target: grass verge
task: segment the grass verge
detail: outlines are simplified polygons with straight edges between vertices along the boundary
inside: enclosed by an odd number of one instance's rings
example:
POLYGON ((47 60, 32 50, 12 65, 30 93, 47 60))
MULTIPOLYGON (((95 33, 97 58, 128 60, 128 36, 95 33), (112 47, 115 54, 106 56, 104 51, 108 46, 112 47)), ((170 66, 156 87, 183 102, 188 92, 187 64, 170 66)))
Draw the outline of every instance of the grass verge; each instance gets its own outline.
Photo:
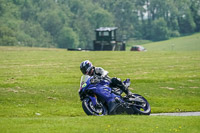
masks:
POLYGON ((95 117, 56 117, 22 118, 1 118, 0 123, 0 128, 1 132, 28 132, 26 133, 33 132, 42 133, 46 132, 50 133, 52 132, 57 133, 55 132, 78 133, 117 133, 115 132, 124 133, 142 133, 146 132, 151 133, 151 132, 156 133, 163 133, 176 132, 187 133, 189 132, 194 133, 198 133, 200 129, 199 125, 200 123, 200 117, 182 117, 160 116, 130 116, 123 115, 119 116, 115 116, 95 117))
POLYGON ((79 82, 81 75, 79 68, 80 62, 87 59, 91 60, 95 66, 99 66, 109 71, 110 77, 118 77, 122 79, 130 78, 132 83, 130 87, 131 91, 142 95, 148 100, 152 108, 152 113, 163 112, 173 112, 196 111, 200 111, 200 68, 200 51, 178 52, 174 51, 170 52, 110 52, 86 52, 70 51, 55 49, 46 49, 10 47, 0 47, 0 131, 3 132, 138 132, 199 132, 200 117, 143 116, 129 116, 125 115, 117 116, 93 117, 87 117, 83 111, 78 94, 79 82))

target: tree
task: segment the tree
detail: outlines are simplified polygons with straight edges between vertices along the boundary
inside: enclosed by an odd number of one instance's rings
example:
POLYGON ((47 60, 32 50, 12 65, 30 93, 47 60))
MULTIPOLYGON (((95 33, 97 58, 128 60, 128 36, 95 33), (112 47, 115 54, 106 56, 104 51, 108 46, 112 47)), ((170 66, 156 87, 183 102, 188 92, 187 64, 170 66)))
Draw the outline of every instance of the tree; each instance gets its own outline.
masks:
POLYGON ((17 38, 16 40, 15 35, 14 31, 13 31, 9 28, 4 26, 0 26, 0 46, 13 46, 17 44, 17 38))
POLYGON ((196 27, 195 31, 198 32, 200 31, 200 0, 189 0, 191 1, 191 5, 190 8, 192 16, 196 25, 196 27))
POLYGON ((58 33, 57 41, 59 49, 60 48, 76 48, 78 46, 79 42, 79 40, 77 34, 70 28, 66 26, 58 33))
MULTIPOLYGON (((33 43, 33 42, 35 43, 30 45, 32 46, 43 47, 56 47, 53 42, 52 35, 51 37, 50 33, 44 31, 40 24, 38 23, 34 23, 31 21, 26 21, 22 24, 21 25, 21 29, 20 31, 25 33, 29 37, 25 36, 30 39, 25 39, 25 38, 21 36, 20 35, 18 40, 23 44, 27 45, 26 42, 33 43), (30 41, 31 40, 33 41, 30 41)), ((21 32, 20 34, 22 34, 21 32)))
POLYGON ((0 0, 0 27, 6 27, 16 34, 12 35, 1 36, 1 41, 5 42, 7 39, 9 45, 35 46, 46 47, 53 47, 57 46, 62 47, 71 47, 92 48, 92 42, 95 36, 94 29, 105 26, 107 27, 114 26, 119 28, 117 34, 119 40, 124 34, 128 39, 131 38, 157 40, 166 39, 170 37, 174 37, 185 34, 189 34, 200 31, 200 0, 127 0, 54 0, 0 0), (69 40, 73 40, 72 43, 67 44, 63 42, 70 42, 69 40), (69 41, 63 41, 67 37, 69 41), (67 32, 71 33, 68 35, 64 34, 67 32), (63 31, 64 35, 61 34, 63 31), (60 42, 58 39, 59 36, 60 42))
POLYGON ((180 33, 186 34, 191 33, 193 33, 195 31, 196 25, 194 22, 194 20, 190 12, 187 12, 187 13, 180 17, 179 16, 179 20, 177 21, 179 21, 180 33))
POLYGON ((159 18, 161 19, 154 20, 152 24, 151 37, 152 40, 157 41, 169 39, 169 29, 168 31, 166 20, 165 22, 164 18, 159 18))
POLYGON ((92 13, 90 20, 91 22, 92 20, 92 24, 95 25, 95 28, 104 27, 114 26, 112 25, 114 25, 113 21, 114 23, 114 19, 112 15, 112 14, 105 10, 101 8, 100 8, 98 9, 97 9, 93 12, 92 13))
POLYGON ((53 36, 57 35, 58 31, 59 32, 63 25, 62 20, 58 15, 58 13, 55 9, 55 11, 50 11, 50 10, 46 12, 40 14, 38 20, 39 18, 39 21, 43 28, 47 31, 53 36))
POLYGON ((135 3, 133 1, 129 0, 123 0, 125 1, 120 0, 120 1, 115 2, 113 6, 114 6, 112 10, 112 12, 115 16, 115 24, 118 28, 119 26, 119 31, 120 35, 118 36, 122 36, 120 38, 124 35, 126 35, 128 37, 133 37, 134 27, 138 24, 138 20, 137 11, 135 5, 135 3))
POLYGON ((5 1, 4 0, 0 0, 0 16, 2 16, 5 12, 5 1))

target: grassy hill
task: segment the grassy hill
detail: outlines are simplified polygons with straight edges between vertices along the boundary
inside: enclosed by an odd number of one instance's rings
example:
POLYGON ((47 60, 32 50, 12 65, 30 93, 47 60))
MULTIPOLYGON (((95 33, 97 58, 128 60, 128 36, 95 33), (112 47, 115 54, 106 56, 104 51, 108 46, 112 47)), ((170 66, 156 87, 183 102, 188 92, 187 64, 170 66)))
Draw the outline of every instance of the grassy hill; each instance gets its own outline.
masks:
POLYGON ((157 42, 153 42, 146 40, 131 40, 127 42, 127 50, 130 51, 131 46, 137 45, 141 45, 145 47, 147 50, 148 51, 199 51, 200 49, 200 33, 198 33, 188 36, 181 37, 175 38, 168 40, 157 42))
POLYGON ((131 52, 127 51, 109 52, 92 52, 68 51, 60 49, 27 48, 15 47, 0 47, 0 131, 3 132, 89 132, 142 132, 146 131, 153 132, 174 132, 178 131, 187 132, 199 132, 200 117, 188 117, 132 116, 125 115, 119 116, 91 117, 87 117, 83 111, 78 94, 79 82, 81 75, 79 68, 81 61, 88 59, 92 61, 94 65, 102 67, 110 72, 109 75, 112 77, 118 77, 122 79, 130 78, 132 82, 130 87, 132 92, 141 94, 149 101, 152 108, 152 113, 161 112, 172 112, 195 111, 200 111, 200 57, 200 51, 180 52, 173 51, 157 52, 131 52))
POLYGON ((200 49, 200 33, 196 33, 198 34, 195 34, 188 36, 181 37, 168 40, 165 41, 155 42, 150 43, 142 45, 149 51, 199 51, 200 49))

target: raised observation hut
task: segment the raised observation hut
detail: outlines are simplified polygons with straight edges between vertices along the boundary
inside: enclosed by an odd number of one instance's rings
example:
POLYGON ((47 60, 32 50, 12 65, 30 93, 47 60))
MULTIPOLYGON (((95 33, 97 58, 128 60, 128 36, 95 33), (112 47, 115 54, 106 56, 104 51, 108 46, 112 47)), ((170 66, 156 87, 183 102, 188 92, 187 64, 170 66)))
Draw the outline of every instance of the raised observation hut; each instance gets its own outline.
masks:
POLYGON ((116 32, 118 28, 116 27, 101 27, 95 30, 96 34, 96 40, 93 41, 94 52, 95 51, 125 51, 125 41, 117 41, 116 34, 116 32))

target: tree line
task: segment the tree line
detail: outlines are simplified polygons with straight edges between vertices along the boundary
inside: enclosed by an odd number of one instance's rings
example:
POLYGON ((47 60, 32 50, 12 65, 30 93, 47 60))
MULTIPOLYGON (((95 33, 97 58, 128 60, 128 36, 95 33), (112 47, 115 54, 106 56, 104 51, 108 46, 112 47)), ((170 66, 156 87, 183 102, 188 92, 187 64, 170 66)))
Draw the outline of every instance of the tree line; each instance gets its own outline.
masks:
POLYGON ((95 38, 94 29, 101 27, 118 27, 118 39, 121 39, 124 35, 128 39, 132 38, 137 39, 143 39, 147 40, 158 41, 189 34, 200 31, 200 0, 0 0, 0 45, 9 46, 19 46, 42 47, 73 48, 81 47, 82 48, 92 48, 92 42, 95 38))

